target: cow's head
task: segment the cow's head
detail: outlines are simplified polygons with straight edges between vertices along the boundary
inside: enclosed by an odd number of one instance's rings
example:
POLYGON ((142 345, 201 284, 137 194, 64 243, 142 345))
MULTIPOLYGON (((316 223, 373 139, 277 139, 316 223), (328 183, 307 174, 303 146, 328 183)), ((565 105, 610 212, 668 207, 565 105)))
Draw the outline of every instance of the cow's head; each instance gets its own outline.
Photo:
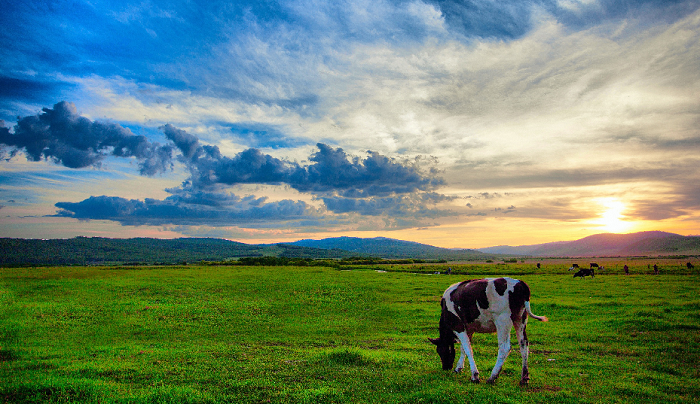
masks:
POLYGON ((455 357, 455 353, 454 340, 444 341, 440 338, 435 339, 429 338, 430 342, 437 346, 436 350, 440 357, 442 364, 443 370, 450 370, 453 368, 455 357))

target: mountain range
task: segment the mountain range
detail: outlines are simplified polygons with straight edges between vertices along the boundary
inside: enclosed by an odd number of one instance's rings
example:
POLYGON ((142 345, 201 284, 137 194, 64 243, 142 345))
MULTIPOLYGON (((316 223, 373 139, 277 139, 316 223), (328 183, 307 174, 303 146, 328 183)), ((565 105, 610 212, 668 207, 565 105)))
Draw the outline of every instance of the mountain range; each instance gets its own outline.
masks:
POLYGON ((677 234, 659 231, 648 231, 628 234, 614 234, 608 233, 589 236, 578 240, 519 246, 500 246, 478 249, 478 251, 491 254, 522 255, 540 257, 582 257, 605 256, 647 256, 670 255, 700 255, 700 236, 684 236, 677 234))
POLYGON ((558 242, 521 246, 501 246, 477 249, 447 249, 414 242, 380 237, 376 238, 341 237, 318 240, 301 240, 289 243, 251 245, 228 240, 203 238, 160 239, 146 238, 116 239, 93 237, 78 237, 71 239, 55 239, 49 240, 0 238, 0 266, 52 265, 90 265, 174 263, 233 260, 248 257, 274 257, 316 259, 320 258, 337 259, 356 257, 373 257, 387 259, 409 259, 462 261, 496 259, 501 256, 567 257, 687 255, 700 255, 700 236, 687 236, 657 231, 630 234, 599 234, 572 241, 558 242))
POLYGON ((286 244, 310 248, 343 250, 358 254, 364 254, 389 259, 407 259, 412 258, 433 260, 438 259, 455 261, 460 260, 467 260, 484 259, 492 257, 493 253, 486 253, 471 249, 451 249, 436 247, 420 243, 381 237, 373 238, 340 237, 317 240, 306 239, 286 244))

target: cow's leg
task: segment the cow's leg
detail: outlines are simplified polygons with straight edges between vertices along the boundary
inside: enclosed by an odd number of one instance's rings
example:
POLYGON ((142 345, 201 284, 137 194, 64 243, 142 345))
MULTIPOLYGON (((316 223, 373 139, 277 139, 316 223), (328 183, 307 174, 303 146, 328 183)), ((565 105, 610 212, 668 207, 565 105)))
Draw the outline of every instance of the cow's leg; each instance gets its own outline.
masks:
POLYGON ((494 383, 498 377, 502 369, 503 364, 509 353, 511 348, 510 339, 510 334, 513 324, 509 314, 508 313, 498 317, 496 320, 497 334, 499 345, 499 349, 496 363, 492 371, 491 375, 487 381, 489 383, 494 383))
POLYGON ((460 342, 461 352, 459 360, 455 369, 455 372, 460 372, 464 367, 464 360, 466 355, 467 359, 468 357, 471 374, 471 380, 474 382, 479 382, 479 373, 475 362, 472 348, 471 344, 471 340, 472 334, 467 335, 467 332, 454 332, 460 342))
POLYGON ((525 317, 525 321, 519 322, 514 323, 516 334, 520 348, 522 359, 522 372, 520 384, 524 385, 528 384, 529 380, 528 360, 529 352, 529 342, 527 338, 526 329, 527 317, 525 317))

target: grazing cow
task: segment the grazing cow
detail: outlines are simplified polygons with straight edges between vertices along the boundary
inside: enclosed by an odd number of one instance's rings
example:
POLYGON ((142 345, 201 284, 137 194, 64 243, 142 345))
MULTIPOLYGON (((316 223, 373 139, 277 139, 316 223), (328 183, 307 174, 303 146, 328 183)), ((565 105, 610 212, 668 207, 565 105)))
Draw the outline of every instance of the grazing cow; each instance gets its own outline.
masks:
POLYGON ((511 345, 510 340, 511 328, 515 328, 522 358, 522 372, 520 384, 525 385, 529 380, 528 362, 529 344, 525 330, 528 316, 547 322, 548 318, 534 315, 530 308, 530 289, 525 282, 509 278, 470 280, 455 284, 446 289, 441 300, 442 309, 439 325, 440 338, 429 340, 435 344, 442 363, 443 371, 452 369, 455 357, 454 343, 458 340, 461 346, 461 354, 454 372, 459 372, 464 368, 465 356, 468 358, 472 382, 479 382, 479 373, 475 362, 471 343, 473 333, 497 333, 499 349, 496 363, 488 380, 489 384, 495 382, 510 351, 511 345))
POLYGON ((571 271, 579 269, 579 265, 575 263, 569 268, 569 271, 571 271))
POLYGON ((686 263, 687 269, 690 269, 688 270, 693 269, 694 269, 694 265, 690 262, 688 262, 686 263))
POLYGON ((585 276, 591 276, 593 279, 594 275, 594 269, 592 268, 590 269, 581 269, 573 275, 574 278, 578 277, 585 278, 585 276))
POLYGON ((600 266, 596 263, 590 263, 590 268, 597 268, 600 266))

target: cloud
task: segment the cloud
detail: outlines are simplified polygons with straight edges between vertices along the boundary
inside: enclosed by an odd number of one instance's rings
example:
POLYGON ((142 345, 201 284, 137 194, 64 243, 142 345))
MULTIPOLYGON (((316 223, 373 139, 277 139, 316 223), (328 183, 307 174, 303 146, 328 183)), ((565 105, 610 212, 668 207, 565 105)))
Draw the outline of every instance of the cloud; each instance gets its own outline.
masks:
POLYGON ((190 184, 196 188, 207 188, 223 185, 252 184, 285 184, 299 191, 318 194, 337 193, 345 197, 358 198, 373 196, 382 196, 432 190, 444 184, 443 180, 435 175, 434 171, 425 172, 420 165, 420 159, 412 162, 395 160, 372 151, 367 152, 368 156, 364 158, 349 156, 342 148, 334 148, 322 143, 316 145, 318 150, 309 157, 310 164, 306 166, 277 158, 253 148, 245 150, 232 157, 223 156, 218 147, 199 144, 197 138, 170 125, 166 125, 161 128, 165 134, 182 152, 182 160, 191 172, 190 184))
POLYGON ((497 213, 501 213, 506 214, 511 213, 516 211, 516 207, 513 205, 512 205, 507 208, 503 209, 505 208, 498 207, 493 210, 497 213))
POLYGON ((318 150, 309 157, 311 163, 306 167, 265 154, 254 148, 247 149, 232 157, 223 156, 218 146, 203 145, 197 137, 167 123, 160 128, 171 143, 163 146, 147 140, 145 136, 134 135, 131 130, 114 123, 94 122, 78 114, 74 104, 63 101, 51 108, 44 108, 42 114, 20 118, 12 134, 8 128, 0 128, 0 143, 13 148, 12 155, 23 150, 31 162, 47 159, 70 168, 99 167, 102 160, 108 155, 125 158, 135 157, 139 162, 141 175, 150 175, 165 171, 172 163, 173 153, 179 149, 178 160, 185 164, 192 174, 190 183, 196 187, 244 184, 285 184, 304 192, 339 192, 361 196, 384 195, 434 189, 444 183, 433 170, 423 171, 419 159, 412 162, 396 160, 372 151, 364 158, 350 156, 340 148, 334 148, 322 143, 317 144, 318 150))
POLYGON ((562 23, 574 29, 581 30, 601 23, 607 20, 620 20, 626 18, 636 18, 647 20, 645 23, 659 22, 672 23, 698 9, 698 2, 691 0, 673 0, 669 1, 645 0, 631 2, 611 0, 583 1, 577 0, 563 0, 554 2, 544 1, 539 3, 562 23))
POLYGON ((13 133, 4 127, 0 132, 0 143, 10 147, 12 157, 21 150, 25 152, 29 160, 36 161, 47 159, 70 168, 99 167, 103 159, 109 155, 117 157, 133 157, 139 160, 140 174, 152 176, 171 167, 172 147, 149 142, 145 136, 134 135, 130 130, 114 123, 93 122, 79 115, 74 104, 63 101, 54 105, 54 109, 44 108, 41 114, 34 116, 29 116, 19 119, 13 133))
POLYGON ((118 197, 94 196, 77 203, 60 202, 55 205, 59 210, 56 216, 73 218, 81 220, 107 220, 119 222, 123 225, 206 225, 216 226, 251 225, 257 222, 277 222, 307 217, 307 205, 301 201, 284 200, 260 205, 243 199, 232 197, 225 201, 218 195, 209 195, 210 202, 213 198, 217 203, 202 203, 202 200, 189 199, 178 196, 169 197, 164 200, 147 199, 143 201, 118 197))
POLYGON ((532 26, 531 17, 533 9, 533 3, 522 1, 472 1, 438 0, 429 2, 434 3, 441 12, 449 27, 467 37, 510 39, 517 38, 528 32, 532 26))
POLYGON ((23 77, 11 77, 0 75, 0 102, 6 101, 40 102, 47 96, 58 96, 61 90, 72 86, 69 84, 51 80, 39 80, 35 78, 23 77))
POLYGON ((320 143, 316 146, 320 149, 310 157, 311 165, 292 174, 290 185, 301 191, 324 192, 335 191, 347 197, 356 197, 390 195, 396 193, 401 194, 433 189, 443 184, 442 179, 427 175, 421 171, 419 164, 402 163, 372 151, 368 151, 368 157, 362 159, 357 157, 351 158, 340 148, 334 149, 329 146, 320 143))
MULTIPOLYGON (((246 212, 285 200, 304 199, 307 223, 333 219, 366 225, 395 220, 390 226, 450 217, 451 211, 502 213, 517 205, 507 216, 578 219, 593 215, 572 201, 585 199, 594 187, 638 189, 628 194, 639 215, 651 219, 686 216, 698 202, 696 188, 682 178, 697 179, 698 123, 698 1, 531 0, 481 1, 425 0, 356 2, 303 0, 271 2, 208 3, 195 8, 185 3, 159 4, 127 1, 118 5, 59 5, 42 18, 20 2, 9 5, 3 14, 1 71, 6 79, 0 78, 1 117, 30 114, 51 100, 70 99, 87 110, 86 117, 108 117, 124 126, 87 120, 86 131, 69 130, 93 141, 92 145, 60 134, 67 131, 40 128, 48 110, 11 128, 0 128, 0 140, 11 154, 26 153, 29 161, 48 160, 69 167, 100 167, 107 157, 120 157, 121 167, 137 162, 142 175, 165 174, 174 163, 179 178, 168 185, 168 199, 141 201, 145 217, 167 219, 165 207, 191 209, 194 215, 224 215, 227 210, 246 212), (428 195, 439 191, 474 196, 458 205, 428 195), (133 134, 154 133, 159 126, 168 143, 159 146, 133 134), (121 141, 103 139, 94 129, 122 133, 121 141), (527 197, 513 198, 507 193, 514 190, 527 197), (556 194, 568 202, 559 207, 556 194)), ((128 202, 152 193, 126 194, 114 191, 128 202)), ((73 202, 109 191, 80 192, 73 202)), ((64 121, 84 122, 73 110, 64 121)))
POLYGON ((309 156, 307 165, 278 158, 252 148, 240 152, 232 157, 224 156, 218 147, 202 144, 198 137, 169 124, 159 127, 170 143, 163 146, 150 142, 143 136, 136 136, 128 129, 117 124, 92 121, 79 115, 72 103, 60 102, 52 109, 44 108, 42 114, 20 118, 12 134, 8 128, 0 127, 0 142, 12 148, 13 155, 22 150, 31 162, 47 159, 70 168, 97 167, 106 156, 137 159, 141 175, 152 175, 172 166, 175 157, 191 174, 180 186, 166 189, 170 196, 162 200, 147 198, 143 201, 115 196, 92 196, 80 202, 59 202, 54 205, 59 209, 56 216, 87 220, 111 220, 126 225, 182 225, 205 224, 211 226, 243 225, 255 222, 312 219, 309 223, 320 221, 317 212, 303 201, 284 200, 268 202, 266 197, 245 196, 240 197, 226 191, 228 187, 246 184, 285 185, 300 192, 316 195, 332 214, 354 214, 362 216, 392 216, 392 227, 414 223, 421 218, 433 218, 454 215, 452 211, 436 209, 437 204, 452 199, 433 190, 444 184, 436 169, 423 167, 424 159, 397 160, 369 150, 365 157, 350 156, 343 149, 317 143, 318 150, 309 156))
POLYGON ((273 125, 269 125, 255 122, 249 122, 245 123, 237 123, 228 125, 233 134, 241 143, 252 147, 261 148, 270 148, 275 149, 296 147, 306 145, 310 142, 308 140, 291 137, 289 135, 273 125))
POLYGON ((438 208, 437 205, 442 201, 454 199, 440 194, 432 193, 413 193, 406 195, 399 195, 388 197, 354 198, 350 198, 338 196, 324 196, 321 198, 328 209, 335 213, 356 213, 369 216, 410 217, 415 219, 436 218, 452 216, 457 216, 460 214, 452 210, 438 208))

